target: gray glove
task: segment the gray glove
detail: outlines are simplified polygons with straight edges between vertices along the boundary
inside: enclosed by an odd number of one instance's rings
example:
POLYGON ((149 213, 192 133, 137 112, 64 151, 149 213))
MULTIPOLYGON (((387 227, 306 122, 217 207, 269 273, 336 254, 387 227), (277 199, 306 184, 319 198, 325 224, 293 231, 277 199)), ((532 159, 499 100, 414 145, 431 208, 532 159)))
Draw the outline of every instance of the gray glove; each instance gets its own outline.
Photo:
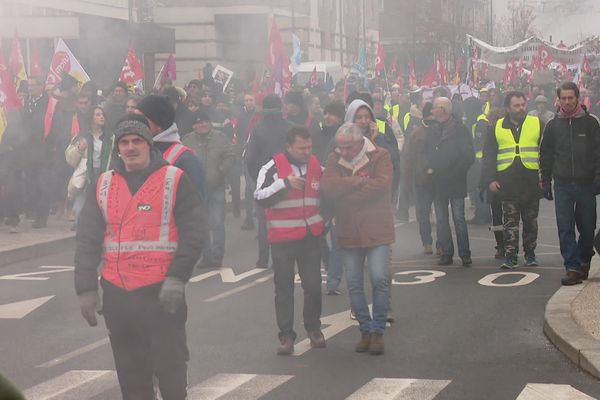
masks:
POLYGON ((79 299, 81 312, 82 315, 86 320, 90 326, 96 326, 97 324, 96 312, 99 312, 101 309, 101 302, 99 294, 97 290, 93 291, 85 292, 79 295, 79 299))
POLYGON ((165 281, 163 282, 162 287, 159 293, 159 304, 166 312, 174 314, 177 310, 177 309, 183 305, 185 298, 185 282, 178 278, 172 277, 167 277, 165 281))

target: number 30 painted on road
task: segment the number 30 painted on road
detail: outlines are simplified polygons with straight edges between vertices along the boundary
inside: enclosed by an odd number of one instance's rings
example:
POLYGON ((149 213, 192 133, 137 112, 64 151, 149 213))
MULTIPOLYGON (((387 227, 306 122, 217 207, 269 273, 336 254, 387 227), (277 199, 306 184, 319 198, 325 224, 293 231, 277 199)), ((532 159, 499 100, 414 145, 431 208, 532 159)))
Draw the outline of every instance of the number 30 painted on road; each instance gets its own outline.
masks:
MULTIPOLYGON (((535 281, 540 275, 536 273, 528 272, 514 271, 512 272, 503 272, 490 274, 485 276, 478 281, 479 285, 494 287, 514 287, 527 285, 535 281), (494 283, 497 279, 504 276, 522 276, 518 281, 511 283, 494 283)), ((438 278, 445 276, 445 272, 433 270, 413 270, 411 271, 405 271, 394 273, 394 276, 413 275, 414 281, 398 281, 392 278, 392 284, 397 285, 413 285, 424 284, 433 282, 438 278)))

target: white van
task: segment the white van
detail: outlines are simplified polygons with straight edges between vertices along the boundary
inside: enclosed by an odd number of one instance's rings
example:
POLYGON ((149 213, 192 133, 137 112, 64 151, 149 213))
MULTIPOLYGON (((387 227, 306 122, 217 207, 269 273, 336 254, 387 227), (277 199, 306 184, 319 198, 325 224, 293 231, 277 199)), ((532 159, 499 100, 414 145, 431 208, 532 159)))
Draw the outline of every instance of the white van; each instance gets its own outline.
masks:
POLYGON ((316 61, 312 62, 303 62, 298 67, 298 71, 294 76, 295 84, 299 86, 305 86, 308 82, 313 71, 316 66, 317 78, 318 82, 326 83, 330 76, 331 76, 334 85, 340 80, 344 78, 342 67, 338 62, 326 61, 316 61))

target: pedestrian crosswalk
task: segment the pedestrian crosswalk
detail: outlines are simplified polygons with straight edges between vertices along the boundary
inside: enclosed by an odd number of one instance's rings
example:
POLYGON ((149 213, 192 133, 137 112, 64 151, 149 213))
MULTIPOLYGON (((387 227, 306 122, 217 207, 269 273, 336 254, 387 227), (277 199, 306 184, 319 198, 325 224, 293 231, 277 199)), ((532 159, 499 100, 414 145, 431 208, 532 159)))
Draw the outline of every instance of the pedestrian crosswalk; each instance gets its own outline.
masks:
MULTIPOLYGON (((191 385, 188 391, 188 400, 257 400, 280 387, 285 392, 285 384, 295 377, 291 375, 244 374, 219 373, 195 385, 191 385)), ((102 394, 117 387, 118 383, 115 371, 109 370, 73 370, 27 389, 24 393, 26 400, 76 400, 103 399, 102 394)), ((400 399, 433 400, 453 381, 449 380, 373 378, 347 396, 345 400, 393 400, 400 399)), ((515 400, 593 400, 593 398, 568 385, 528 383, 515 400)))

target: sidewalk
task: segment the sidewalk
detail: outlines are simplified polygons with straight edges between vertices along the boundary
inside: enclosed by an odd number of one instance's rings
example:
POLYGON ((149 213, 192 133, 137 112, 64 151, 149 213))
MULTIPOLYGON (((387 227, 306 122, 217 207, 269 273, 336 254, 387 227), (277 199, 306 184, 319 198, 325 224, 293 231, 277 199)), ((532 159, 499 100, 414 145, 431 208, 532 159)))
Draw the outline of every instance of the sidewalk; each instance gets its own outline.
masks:
POLYGON ((569 286, 562 286, 547 303, 544 321, 544 332, 551 342, 572 361, 582 369, 600 380, 600 261, 594 257, 590 273, 590 278, 581 285, 569 286))
POLYGON ((0 225, 0 267, 14 263, 63 251, 73 248, 75 232, 71 231, 72 222, 50 216, 46 228, 38 229, 31 229, 32 220, 22 219, 18 228, 20 233, 10 233, 10 227, 4 224, 0 225))

